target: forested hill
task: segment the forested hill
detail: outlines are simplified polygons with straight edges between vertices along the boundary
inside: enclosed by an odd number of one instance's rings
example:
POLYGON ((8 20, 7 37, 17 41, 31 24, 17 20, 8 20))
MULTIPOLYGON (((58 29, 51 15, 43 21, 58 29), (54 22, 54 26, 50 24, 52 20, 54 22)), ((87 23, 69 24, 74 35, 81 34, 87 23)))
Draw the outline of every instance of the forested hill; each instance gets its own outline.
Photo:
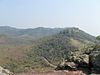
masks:
MULTIPOLYGON (((61 36, 63 33, 64 36, 71 37, 78 40, 86 42, 86 41, 89 42, 97 42, 97 41, 96 37, 93 36, 83 31, 78 28, 72 27, 74 28, 67 28, 60 32, 61 36)), ((59 34, 58 33, 58 35, 59 35, 59 34)))
POLYGON ((58 33, 62 30, 64 29, 62 28, 46 28, 42 27, 34 28, 20 29, 7 26, 0 26, 0 35, 3 35, 1 34, 13 37, 22 37, 29 36, 33 38, 40 38, 46 36, 47 36, 58 33))
POLYGON ((62 28, 45 28, 41 27, 35 28, 21 29, 11 27, 7 26, 0 26, 0 44, 4 44, 2 45, 7 44, 28 44, 33 42, 34 40, 39 39, 44 37, 53 35, 57 33, 58 33, 64 29, 62 28))
MULTIPOLYGON (((57 34, 50 37, 47 37, 40 40, 34 48, 33 46, 33 48, 28 55, 29 55, 29 59, 28 57, 29 60, 33 59, 32 62, 35 62, 33 64, 35 68, 36 64, 42 65, 42 67, 44 62, 45 63, 46 62, 42 60, 41 61, 42 57, 43 57, 47 59, 49 61, 56 65, 60 63, 59 62, 63 59, 67 59, 72 58, 72 55, 75 55, 77 59, 79 59, 84 51, 84 48, 88 46, 90 44, 95 44, 96 40, 97 41, 95 37, 90 35, 87 33, 86 33, 83 31, 77 28, 66 28, 66 29, 57 34)), ((46 65, 44 63, 44 66, 46 65)))

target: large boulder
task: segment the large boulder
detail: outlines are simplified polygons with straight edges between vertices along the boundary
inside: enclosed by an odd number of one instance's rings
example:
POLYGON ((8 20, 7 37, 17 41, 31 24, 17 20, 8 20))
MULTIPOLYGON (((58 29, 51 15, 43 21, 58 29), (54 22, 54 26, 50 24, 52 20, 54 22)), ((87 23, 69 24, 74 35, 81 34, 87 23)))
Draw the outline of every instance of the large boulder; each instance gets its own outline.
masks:
POLYGON ((56 70, 76 70, 77 68, 76 69, 77 66, 74 62, 64 61, 62 62, 57 66, 56 70))

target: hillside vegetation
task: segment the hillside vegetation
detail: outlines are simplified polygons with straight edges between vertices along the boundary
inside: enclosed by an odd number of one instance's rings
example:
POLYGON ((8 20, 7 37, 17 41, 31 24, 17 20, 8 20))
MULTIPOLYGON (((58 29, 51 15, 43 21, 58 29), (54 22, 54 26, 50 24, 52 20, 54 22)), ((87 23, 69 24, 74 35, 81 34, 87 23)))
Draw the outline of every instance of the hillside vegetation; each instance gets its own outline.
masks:
POLYGON ((49 64, 57 66, 58 64, 62 62, 62 60, 72 60, 87 61, 87 59, 85 55, 84 54, 85 50, 86 51, 88 50, 86 49, 89 45, 93 45, 97 43, 99 43, 97 39, 96 41, 96 37, 93 36, 88 34, 81 30, 77 28, 63 28, 65 29, 57 28, 52 29, 48 28, 44 28, 26 29, 20 29, 10 28, 10 33, 9 31, 9 27, 1 27, 1 30, 0 35, 1 33, 0 40, 0 65, 16 73, 21 72, 25 72, 35 70, 39 70, 43 71, 45 70, 52 69, 51 65, 49 64), (8 34, 11 33, 13 34, 8 34), (35 38, 37 39, 34 39, 35 38))
MULTIPOLYGON (((62 31, 59 33, 50 37, 46 37, 45 39, 41 39, 38 44, 34 47, 33 48, 30 53, 28 57, 30 58, 28 59, 31 59, 35 57, 35 56, 39 58, 40 59, 43 59, 40 57, 46 57, 44 58, 48 59, 49 62, 51 62, 56 65, 59 64, 62 59, 68 59, 73 57, 70 57, 76 53, 74 52, 77 52, 77 56, 80 56, 84 51, 85 53, 85 49, 83 49, 89 46, 87 45, 95 44, 96 40, 96 38, 76 28, 67 28, 69 29, 64 29, 66 30, 62 31)), ((43 65, 42 62, 41 64, 43 65)), ((42 60, 38 60, 40 61, 42 60)))

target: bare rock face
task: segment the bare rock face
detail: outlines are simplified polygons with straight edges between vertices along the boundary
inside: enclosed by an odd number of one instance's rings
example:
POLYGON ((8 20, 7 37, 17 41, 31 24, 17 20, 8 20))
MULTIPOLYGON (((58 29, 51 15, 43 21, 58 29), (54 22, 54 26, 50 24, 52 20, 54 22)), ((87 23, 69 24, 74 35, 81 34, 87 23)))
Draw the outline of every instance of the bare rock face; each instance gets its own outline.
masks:
POLYGON ((75 71, 76 69, 76 64, 73 62, 64 61, 60 63, 55 70, 66 70, 75 71))
POLYGON ((13 75, 8 69, 4 69, 4 68, 0 66, 0 75, 13 75))

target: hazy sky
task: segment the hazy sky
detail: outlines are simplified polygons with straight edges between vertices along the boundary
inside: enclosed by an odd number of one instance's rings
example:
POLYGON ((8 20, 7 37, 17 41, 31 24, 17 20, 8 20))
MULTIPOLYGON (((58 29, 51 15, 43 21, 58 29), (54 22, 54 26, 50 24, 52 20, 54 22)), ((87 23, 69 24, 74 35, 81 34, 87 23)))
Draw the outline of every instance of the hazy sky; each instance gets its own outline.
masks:
POLYGON ((0 0, 0 26, 10 26, 20 28, 28 28, 33 27, 31 28, 42 27, 78 27, 83 30, 91 34, 95 35, 99 35, 100 33, 100 0, 0 0))

